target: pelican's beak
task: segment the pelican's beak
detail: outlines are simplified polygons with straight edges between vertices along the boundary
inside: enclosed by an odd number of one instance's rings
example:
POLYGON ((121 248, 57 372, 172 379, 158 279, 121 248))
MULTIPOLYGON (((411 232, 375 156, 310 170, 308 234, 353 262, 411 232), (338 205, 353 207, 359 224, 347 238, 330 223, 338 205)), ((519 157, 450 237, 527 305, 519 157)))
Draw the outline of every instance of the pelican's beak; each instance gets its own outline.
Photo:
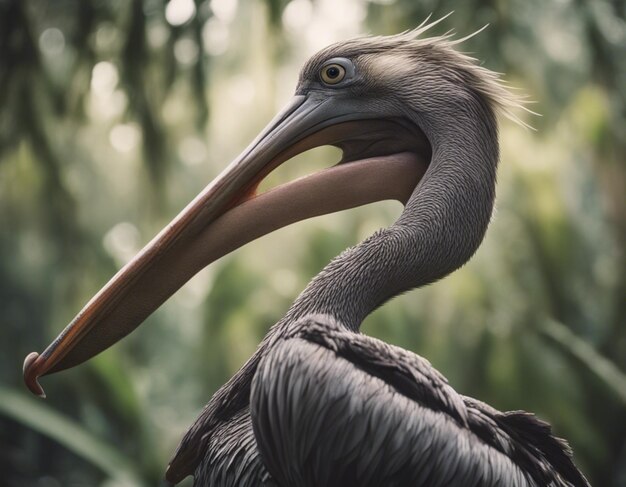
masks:
POLYGON ((425 170, 426 162, 411 153, 393 153, 384 147, 372 150, 374 140, 389 140, 402 129, 396 121, 380 119, 363 111, 355 111, 345 99, 313 93, 297 96, 261 133, 244 152, 211 183, 131 261, 120 270, 86 305, 74 319, 42 354, 30 353, 24 361, 24 381, 33 394, 45 396, 37 378, 79 364, 109 347, 132 331, 197 272, 213 261, 256 238, 295 221, 385 199, 407 200, 425 170), (343 163, 256 196, 255 190, 261 180, 276 167, 296 154, 320 145, 337 145, 345 150, 343 163))

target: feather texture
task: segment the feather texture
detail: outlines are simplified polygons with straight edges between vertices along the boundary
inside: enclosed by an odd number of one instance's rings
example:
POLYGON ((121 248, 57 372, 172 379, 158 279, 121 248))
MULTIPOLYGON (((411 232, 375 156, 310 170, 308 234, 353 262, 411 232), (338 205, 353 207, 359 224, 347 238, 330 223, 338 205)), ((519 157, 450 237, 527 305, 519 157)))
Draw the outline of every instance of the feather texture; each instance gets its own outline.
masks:
POLYGON ((422 487, 465 486, 487 487, 504 485, 513 486, 587 487, 587 482, 574 466, 566 443, 552 436, 549 426, 529 414, 517 412, 502 413, 481 402, 462 396, 454 391, 443 376, 424 359, 405 350, 357 333, 351 332, 328 316, 312 316, 300 321, 288 336, 263 359, 253 381, 251 399, 252 423, 264 463, 280 485, 310 487, 353 486, 409 486, 422 487))

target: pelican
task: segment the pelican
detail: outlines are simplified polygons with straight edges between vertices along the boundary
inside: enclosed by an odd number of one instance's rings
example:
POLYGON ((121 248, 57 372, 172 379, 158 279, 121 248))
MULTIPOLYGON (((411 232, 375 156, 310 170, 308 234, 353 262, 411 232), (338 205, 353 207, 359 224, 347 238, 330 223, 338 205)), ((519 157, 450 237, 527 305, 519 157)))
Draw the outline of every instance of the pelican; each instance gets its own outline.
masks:
POLYGON ((477 400, 458 394, 426 359, 358 332, 367 315, 396 295, 441 279, 469 260, 482 241, 492 215, 499 153, 497 112, 511 115, 518 102, 502 85, 497 76, 455 49, 459 41, 448 36, 422 37, 433 22, 396 36, 358 38, 329 46, 311 57, 302 68, 294 97, 249 146, 93 298, 43 353, 29 353, 24 362, 24 379, 31 392, 44 396, 38 377, 81 364, 127 335, 198 271, 215 260, 254 239, 298 220, 392 198, 405 204, 398 221, 337 256, 309 283, 280 321, 273 326, 248 362, 214 395, 184 437, 168 467, 165 478, 173 484, 192 474, 196 486, 424 486, 523 486, 580 487, 590 485, 574 463, 567 442, 552 435, 549 425, 524 411, 500 412, 477 400), (299 153, 323 145, 337 146, 344 153, 339 164, 261 194, 255 192, 260 181, 276 167, 299 153))

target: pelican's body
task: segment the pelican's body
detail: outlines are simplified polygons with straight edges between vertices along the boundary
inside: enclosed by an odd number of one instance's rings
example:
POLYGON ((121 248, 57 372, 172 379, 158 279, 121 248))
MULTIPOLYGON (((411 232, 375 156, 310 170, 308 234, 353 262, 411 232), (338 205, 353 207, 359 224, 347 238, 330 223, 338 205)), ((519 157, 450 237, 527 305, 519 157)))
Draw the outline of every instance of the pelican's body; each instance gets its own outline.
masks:
POLYGON ((216 427, 203 449, 204 453, 195 472, 196 486, 279 486, 326 487, 359 486, 366 487, 389 486, 436 487, 453 486, 476 487, 496 486, 527 487, 587 485, 573 465, 566 444, 551 435, 549 425, 522 411, 502 413, 483 403, 456 393, 442 376, 424 359, 403 349, 351 331, 327 315, 313 315, 298 321, 283 338, 279 339, 262 359, 252 382, 250 405, 216 427))
POLYGON ((200 268, 248 241, 299 219, 391 197, 406 204, 398 221, 338 256, 310 283, 240 371, 215 394, 183 440, 165 475, 174 483, 193 473, 196 487, 256 486, 478 486, 588 486, 587 481, 574 465, 566 443, 552 436, 548 425, 524 412, 501 413, 478 401, 459 395, 425 359, 358 333, 361 322, 374 309, 397 294, 442 278, 469 260, 482 240, 493 210, 498 152, 496 109, 507 109, 515 104, 494 75, 455 51, 449 38, 415 39, 428 25, 412 33, 389 37, 362 39, 336 44, 315 55, 303 68, 294 101, 274 119, 256 141, 88 304, 58 339, 41 355, 31 354, 25 362, 25 378, 32 391, 43 394, 36 377, 81 363, 127 334, 200 268), (304 150, 323 144, 337 145, 344 151, 341 165, 254 198, 250 196, 261 178, 283 161, 304 150))

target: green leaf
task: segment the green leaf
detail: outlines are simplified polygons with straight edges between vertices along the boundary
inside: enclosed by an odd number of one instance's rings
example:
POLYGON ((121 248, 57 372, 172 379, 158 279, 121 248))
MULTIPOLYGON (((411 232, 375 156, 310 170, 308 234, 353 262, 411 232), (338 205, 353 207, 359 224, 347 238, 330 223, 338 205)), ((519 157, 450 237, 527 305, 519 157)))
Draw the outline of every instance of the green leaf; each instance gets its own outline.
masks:
POLYGON ((115 447, 107 444, 96 437, 79 424, 53 410, 38 400, 17 392, 7 387, 0 385, 0 413, 56 441, 77 455, 100 469, 116 481, 115 485, 133 487, 146 485, 134 467, 119 453, 115 447))
POLYGON ((601 380, 625 405, 626 403, 626 375, 620 371, 613 362, 603 356, 593 348, 593 346, 575 334, 566 325, 554 320, 548 320, 540 331, 549 337, 564 349, 576 358, 601 380))

